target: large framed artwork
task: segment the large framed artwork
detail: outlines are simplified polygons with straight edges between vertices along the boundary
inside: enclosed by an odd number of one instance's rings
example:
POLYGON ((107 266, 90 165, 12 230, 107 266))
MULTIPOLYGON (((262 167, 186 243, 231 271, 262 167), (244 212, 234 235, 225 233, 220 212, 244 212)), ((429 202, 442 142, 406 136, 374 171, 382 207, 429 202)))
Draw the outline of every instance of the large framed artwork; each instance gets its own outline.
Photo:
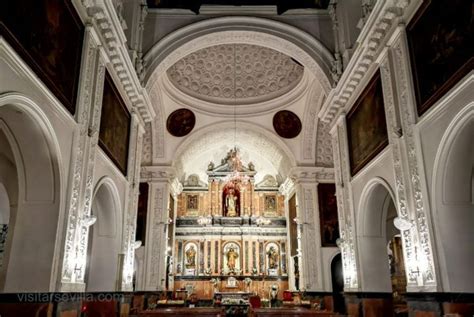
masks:
POLYGON ((136 231, 135 235, 136 239, 142 241, 142 245, 145 245, 146 239, 146 222, 148 211, 149 185, 146 181, 139 184, 139 192, 137 208, 137 220, 136 231))
POLYGON ((0 1, 0 33, 37 75, 67 109, 70 113, 75 114, 84 32, 84 26, 70 0, 43 0, 39 1, 16 0, 12 1, 0 1))
POLYGON ((105 78, 102 109, 99 138, 99 144, 104 151, 123 173, 125 176, 127 172, 128 154, 131 121, 131 117, 124 102, 111 77, 107 71, 105 78))
POLYGON ((294 193, 293 195, 289 200, 288 204, 289 214, 289 222, 290 244, 290 256, 296 256, 298 253, 298 241, 297 236, 298 238, 297 218, 296 196, 294 193))
POLYGON ((425 0, 407 28, 407 35, 416 97, 418 114, 421 115, 426 111, 462 78, 474 68, 474 6, 472 0, 425 0))
POLYGON ((320 225, 321 239, 323 247, 336 247, 336 241, 339 237, 339 232, 338 215, 337 208, 336 189, 335 184, 325 183, 319 183, 318 186, 318 197, 319 205, 320 225))
POLYGON ((379 70, 377 71, 350 111, 347 116, 347 123, 350 163, 351 174, 354 175, 376 156, 388 143, 388 138, 384 108, 382 86, 379 70))

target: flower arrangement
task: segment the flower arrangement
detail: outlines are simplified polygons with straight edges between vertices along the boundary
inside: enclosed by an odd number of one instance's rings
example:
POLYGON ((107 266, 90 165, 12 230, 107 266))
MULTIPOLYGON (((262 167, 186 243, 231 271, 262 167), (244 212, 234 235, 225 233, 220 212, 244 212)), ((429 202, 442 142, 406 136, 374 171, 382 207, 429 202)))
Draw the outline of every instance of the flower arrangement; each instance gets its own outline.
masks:
POLYGON ((246 287, 246 291, 249 292, 250 292, 250 286, 252 282, 252 279, 248 277, 247 277, 243 280, 246 287))
POLYGON ((210 281, 212 284, 214 288, 214 292, 218 292, 219 290, 219 288, 220 278, 212 278, 210 281))

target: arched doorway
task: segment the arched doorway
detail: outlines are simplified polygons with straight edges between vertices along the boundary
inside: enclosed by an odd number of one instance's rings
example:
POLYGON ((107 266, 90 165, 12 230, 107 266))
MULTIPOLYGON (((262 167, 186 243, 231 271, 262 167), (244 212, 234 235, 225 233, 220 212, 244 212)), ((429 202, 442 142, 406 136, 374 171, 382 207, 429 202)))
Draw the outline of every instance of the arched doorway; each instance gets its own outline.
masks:
POLYGON ((97 184, 92 206, 92 216, 98 220, 90 227, 88 250, 88 263, 86 281, 86 291, 113 291, 117 289, 117 272, 120 247, 120 228, 119 224, 120 214, 119 197, 116 187, 110 179, 104 179, 97 184))
POLYGON ((381 179, 375 179, 368 183, 362 194, 358 226, 358 241, 362 290, 366 292, 376 292, 393 293, 395 302, 403 302, 403 295, 406 291, 406 279, 400 233, 395 227, 393 221, 397 216, 397 210, 395 206, 392 192, 386 182, 381 179))
POLYGON ((344 289, 344 284, 342 264, 342 258, 340 253, 335 256, 331 262, 331 274, 332 290, 334 302, 334 311, 340 313, 345 313, 345 305, 343 293, 344 289))
POLYGON ((49 129, 49 125, 44 116, 34 103, 22 96, 0 96, 0 190, 2 233, 2 245, 0 275, 0 289, 5 292, 46 292, 54 289, 55 281, 55 265, 56 239, 58 222, 60 210, 60 188, 59 153, 56 141, 49 129))
POLYGON ((444 292, 474 292, 474 276, 471 271, 474 264, 474 250, 471 246, 474 242, 474 149, 472 142, 474 135, 474 103, 471 103, 453 119, 442 139, 439 147, 434 166, 433 181, 433 215, 438 256, 440 263, 439 267, 444 292))

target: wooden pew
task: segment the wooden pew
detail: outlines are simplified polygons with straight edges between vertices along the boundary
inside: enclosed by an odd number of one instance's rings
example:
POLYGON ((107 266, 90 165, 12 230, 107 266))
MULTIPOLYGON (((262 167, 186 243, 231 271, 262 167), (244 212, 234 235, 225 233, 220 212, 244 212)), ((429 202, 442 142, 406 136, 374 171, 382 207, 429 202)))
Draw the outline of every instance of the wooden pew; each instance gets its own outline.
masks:
POLYGON ((251 309, 249 316, 252 317, 266 317, 281 316, 304 317, 334 317, 339 316, 337 313, 320 311, 309 309, 295 307, 293 308, 267 308, 251 309))
POLYGON ((225 313, 224 309, 220 308, 200 307, 195 308, 170 308, 151 310, 146 310, 139 313, 138 316, 143 317, 187 317, 191 316, 206 317, 225 317, 225 313))

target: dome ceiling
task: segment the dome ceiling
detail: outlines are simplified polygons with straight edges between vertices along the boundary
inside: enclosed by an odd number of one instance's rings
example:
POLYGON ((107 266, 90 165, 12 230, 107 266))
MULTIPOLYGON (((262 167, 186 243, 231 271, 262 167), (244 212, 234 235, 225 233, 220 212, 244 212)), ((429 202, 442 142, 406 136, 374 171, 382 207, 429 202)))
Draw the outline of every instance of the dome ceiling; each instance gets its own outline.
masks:
POLYGON ((177 62, 168 69, 167 73, 170 80, 179 90, 198 99, 219 104, 250 104, 267 101, 280 96, 288 92, 298 84, 302 79, 304 68, 290 57, 275 50, 260 46, 243 44, 223 44, 202 49, 188 55, 177 62))

